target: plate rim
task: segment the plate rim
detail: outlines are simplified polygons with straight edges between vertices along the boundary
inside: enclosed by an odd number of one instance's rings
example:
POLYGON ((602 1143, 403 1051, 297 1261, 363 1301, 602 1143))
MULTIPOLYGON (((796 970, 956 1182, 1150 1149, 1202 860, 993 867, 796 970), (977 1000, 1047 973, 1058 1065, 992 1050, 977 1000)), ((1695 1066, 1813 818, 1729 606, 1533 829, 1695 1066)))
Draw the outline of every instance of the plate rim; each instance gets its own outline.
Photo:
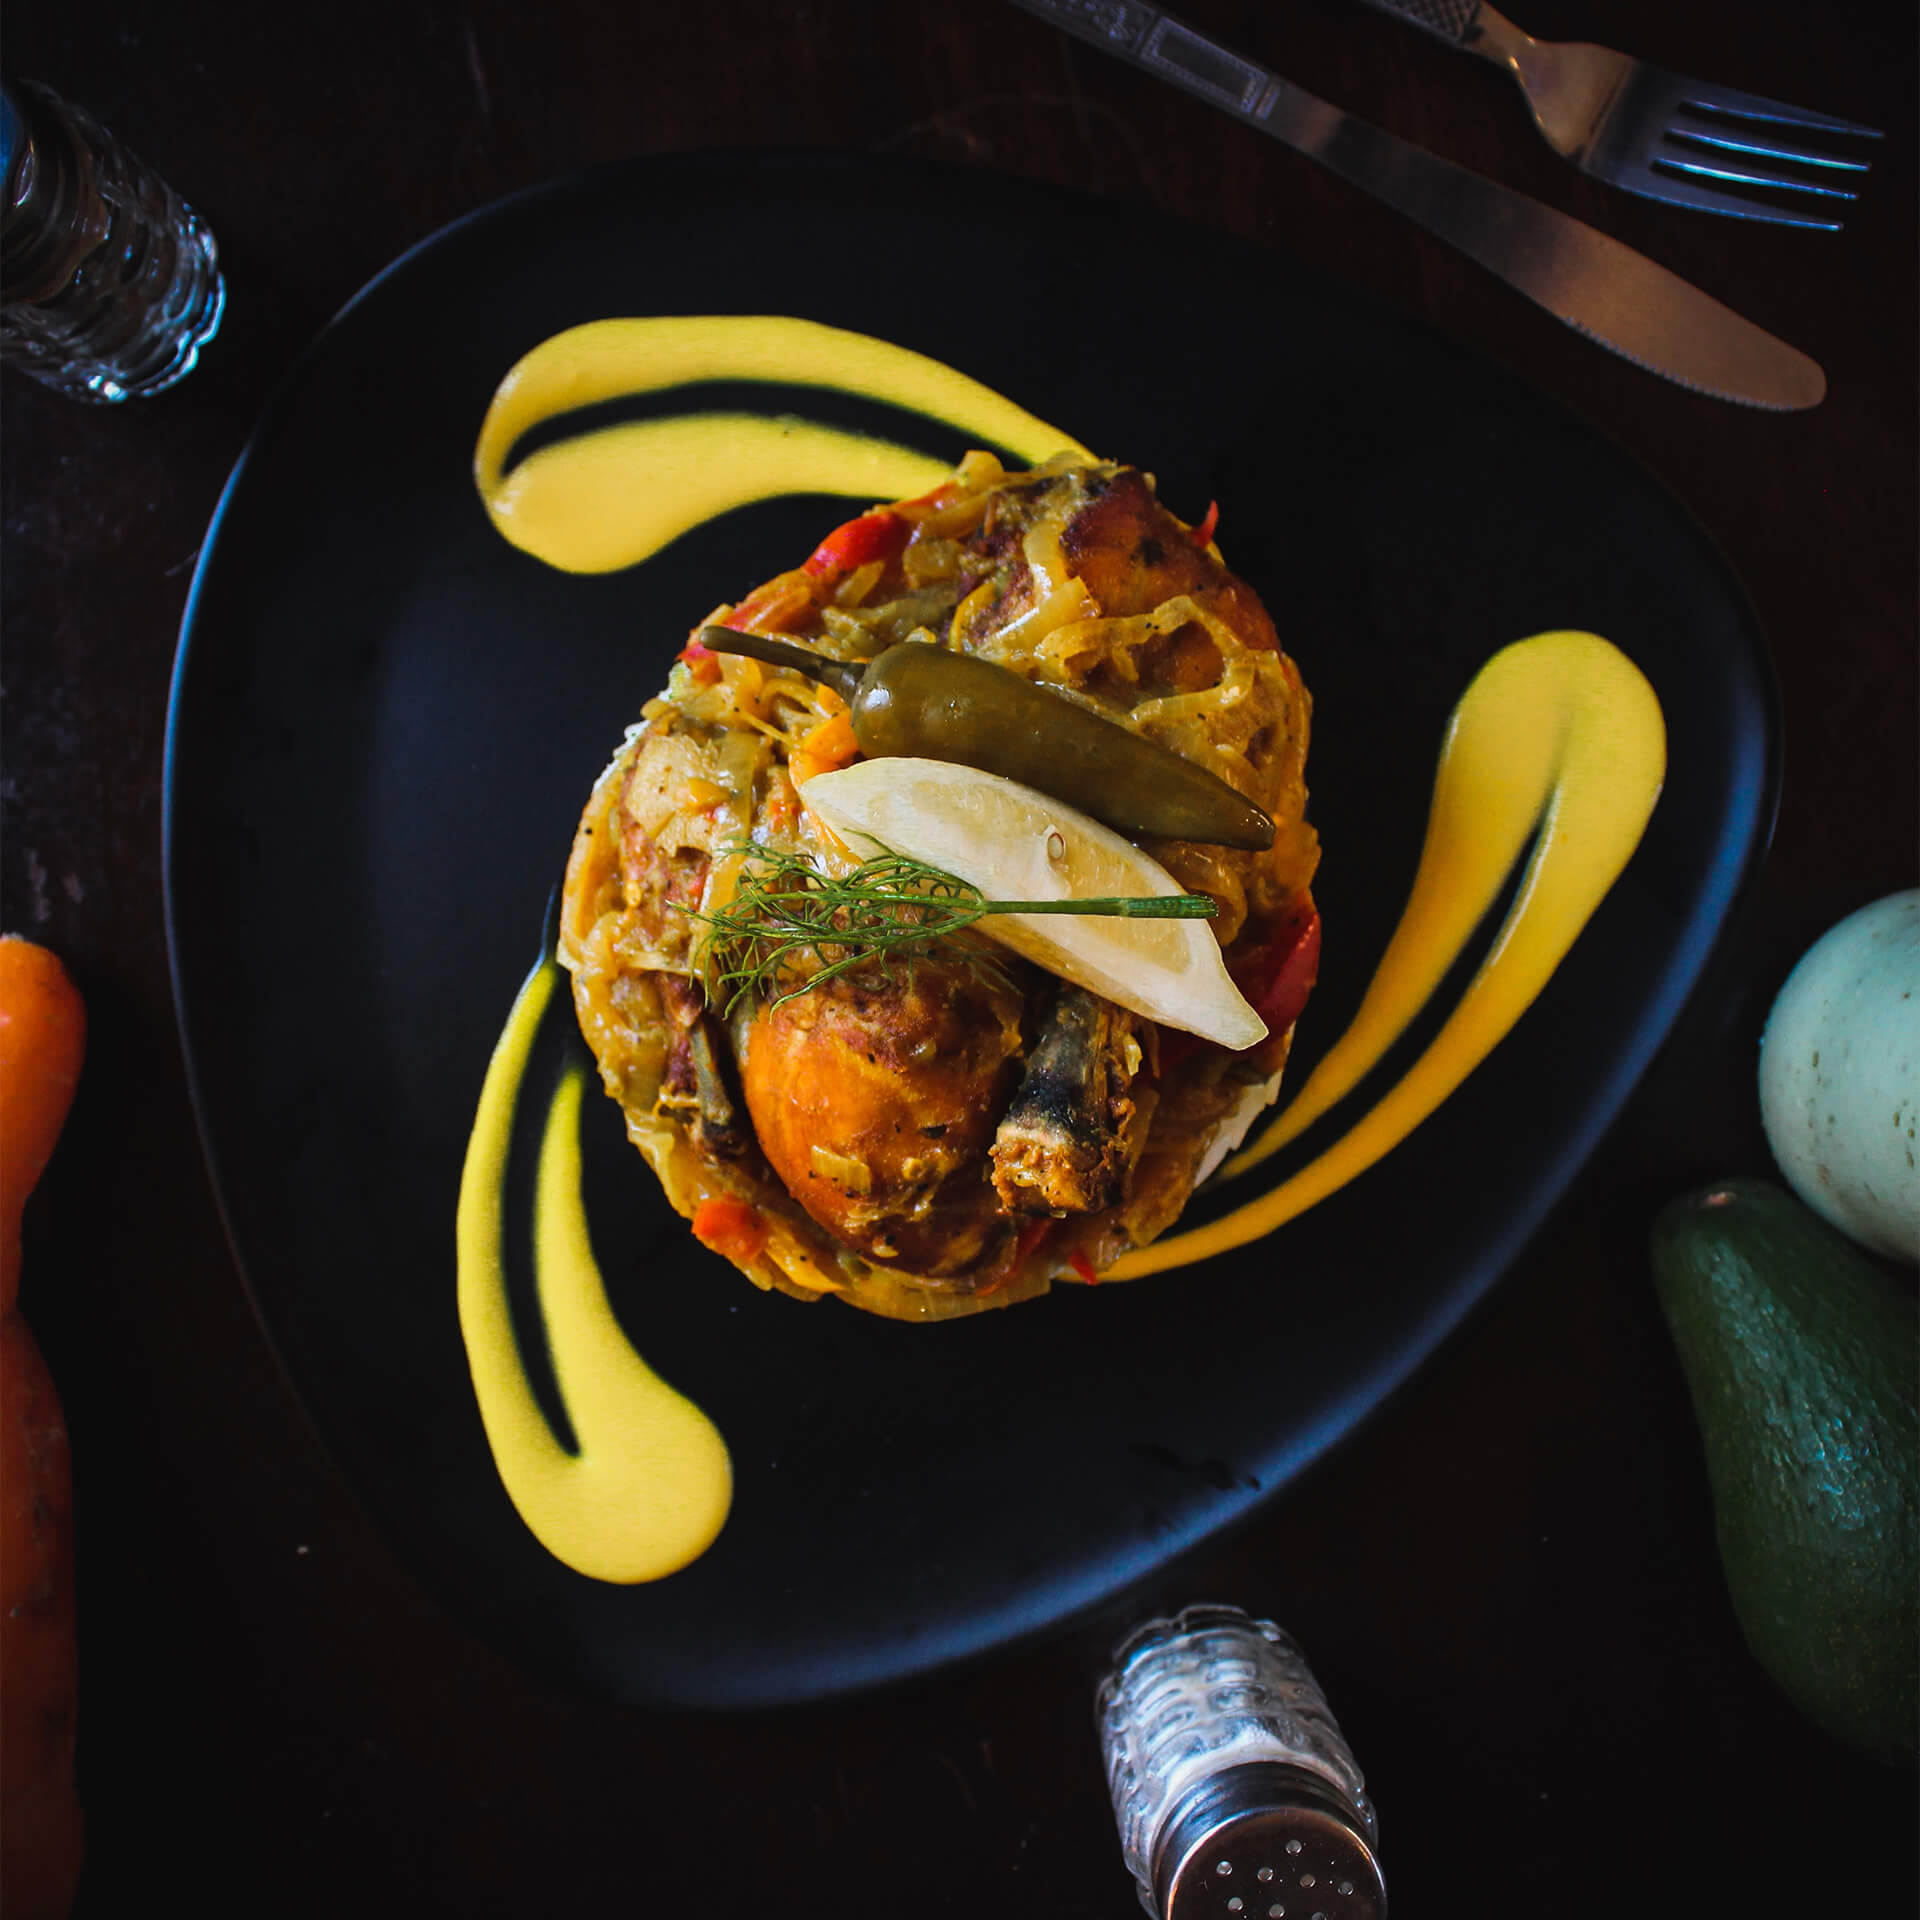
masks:
MULTIPOLYGON (((237 1214, 215 1142, 212 1100, 194 1031, 197 1018, 181 919, 181 724, 210 582, 224 559, 236 506, 283 433, 289 416, 351 317, 460 236, 546 200, 602 195, 626 179, 666 172, 748 174, 770 165, 800 162, 816 173, 888 173, 994 185, 996 190, 1094 206, 1149 225, 1212 236, 1234 250, 1264 256, 1294 274, 1315 303, 1331 296, 1475 362, 1490 378, 1522 393, 1541 415, 1604 449, 1647 487, 1701 548, 1749 645, 1759 704, 1761 761, 1757 803, 1723 908, 1683 989, 1661 996, 1659 1019, 1638 1057, 1609 1075, 1607 1098, 1584 1106, 1582 1123, 1555 1163, 1555 1177, 1532 1182, 1524 1205, 1508 1210, 1493 1259, 1464 1266, 1454 1285, 1431 1297, 1414 1342, 1403 1332, 1304 1440, 1290 1446, 1287 1469, 1237 1510, 1215 1515, 1136 1575, 1008 1629, 989 1624, 979 1635, 929 1656, 887 1659, 825 1685, 765 1689, 721 1703, 705 1693, 681 1701, 659 1688, 645 1696, 666 1705, 793 1705, 866 1692, 1026 1642, 1100 1609, 1253 1517, 1375 1420, 1411 1381, 1462 1336, 1562 1206, 1675 1041, 1695 1019, 1752 911, 1778 819, 1784 754, 1780 682, 1764 626, 1721 541, 1668 482, 1609 432, 1515 370, 1396 304, 1264 243, 1249 241, 1166 211, 1018 176, 911 157, 808 151, 723 151, 636 156, 532 184, 459 215, 408 247, 360 287, 318 331, 277 386, 241 448, 209 519, 180 619, 168 697, 162 772, 162 892, 173 1010, 201 1154, 235 1270, 274 1362, 329 1461, 393 1536, 394 1510, 334 1441, 284 1350, 237 1228, 237 1214)), ((419 1555, 404 1552, 409 1571, 458 1618, 476 1625, 475 1609, 460 1603, 419 1555)), ((539 1666, 516 1644, 514 1658, 539 1666)), ((543 1669, 566 1684, 564 1669, 543 1669)))

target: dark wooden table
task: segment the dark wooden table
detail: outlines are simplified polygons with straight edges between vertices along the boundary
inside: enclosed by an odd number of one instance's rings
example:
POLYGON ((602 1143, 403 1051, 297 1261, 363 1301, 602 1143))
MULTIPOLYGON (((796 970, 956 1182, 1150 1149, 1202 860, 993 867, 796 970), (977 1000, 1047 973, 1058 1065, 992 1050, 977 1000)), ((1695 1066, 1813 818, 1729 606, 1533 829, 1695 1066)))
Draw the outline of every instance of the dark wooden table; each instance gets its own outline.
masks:
POLYGON ((1646 1225, 1659 1202, 1704 1178, 1768 1166, 1752 1088, 1756 1038, 1769 998, 1800 951, 1839 916, 1915 879, 1915 59, 1910 11, 1890 4, 1527 0, 1531 30, 1606 42, 1881 125, 1890 138, 1844 236, 1802 236, 1644 205, 1576 175, 1536 140, 1506 82, 1346 0, 1190 0, 1191 16, 1310 88, 1634 243, 1821 361, 1832 391, 1813 413, 1771 417, 1691 396, 1595 349, 1382 208, 1258 136, 990 0, 927 10, 886 6, 363 0, 289 11, 213 0, 73 0, 9 15, 6 61, 90 106, 209 215, 231 276, 231 318, 200 373, 163 401, 116 411, 79 408, 5 376, 5 924, 62 952, 92 1005, 93 1046, 78 1110, 29 1223, 27 1305, 67 1397, 78 1478, 88 1916, 128 1914, 171 1894, 199 1914, 1121 1916, 1133 1910, 1095 1760, 1088 1693, 1116 1625, 1158 1603, 1219 1596, 1283 1617, 1315 1659, 1379 1798, 1397 1912, 1540 1915, 1914 1912, 1914 1781, 1833 1746, 1784 1703, 1744 1649, 1719 1574, 1699 1445, 1645 1265, 1646 1225), (207 517, 258 410, 327 317, 404 247, 503 192, 635 151, 838 147, 930 157, 1081 187, 1283 250, 1508 366, 1640 459, 1689 506, 1725 550, 1756 603, 1785 694, 1787 780, 1770 861, 1711 987, 1555 1219, 1447 1352, 1328 1462, 1120 1610, 968 1667, 847 1704, 742 1717, 659 1717, 554 1694, 469 1636, 424 1590, 339 1480, 280 1376, 238 1284, 198 1154, 170 1003, 160 884, 161 753, 176 626, 207 517))

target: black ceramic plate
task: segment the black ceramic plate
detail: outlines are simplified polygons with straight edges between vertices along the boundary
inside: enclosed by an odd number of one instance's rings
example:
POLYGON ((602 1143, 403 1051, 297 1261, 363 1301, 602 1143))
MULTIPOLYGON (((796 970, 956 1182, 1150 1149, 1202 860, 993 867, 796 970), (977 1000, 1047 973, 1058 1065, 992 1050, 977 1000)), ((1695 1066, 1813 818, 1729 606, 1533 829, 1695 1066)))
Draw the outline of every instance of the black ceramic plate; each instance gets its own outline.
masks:
MULTIPOLYGON (((1769 681, 1743 595, 1705 538, 1664 492, 1587 430, 1489 366, 1277 259, 1128 211, 986 176, 859 161, 753 158, 643 161, 490 208, 403 258, 333 324, 257 433, 216 516, 185 624, 172 713, 167 822, 170 923, 180 1014, 216 1187, 259 1315, 323 1435, 431 1584, 506 1649, 547 1674, 617 1698, 702 1705, 803 1699, 911 1673, 1045 1625, 1113 1592, 1267 1498, 1416 1368, 1499 1274, 1573 1176, 1675 1020, 1770 818, 1774 767, 1769 681), (1274 1238, 1207 1266, 925 1329, 759 1293, 691 1240, 596 1095, 587 1120, 588 1206, 615 1307, 649 1361, 712 1413, 735 1455, 736 1507, 717 1545, 683 1574, 637 1589, 596 1584, 555 1563, 520 1525, 497 1481, 467 1378, 454 1301, 454 1197, 477 1092, 591 782, 695 618, 805 552, 845 503, 794 499, 730 515, 625 574, 569 578, 504 545, 487 523, 468 474, 474 435, 498 378, 539 340, 590 318, 767 307, 899 341, 960 368, 1105 452, 1156 472, 1164 500, 1191 519, 1217 497, 1229 559, 1263 594, 1317 699, 1310 782, 1324 853, 1322 983, 1297 1040, 1294 1085, 1351 1014, 1412 877, 1443 719, 1478 665, 1504 642, 1559 625, 1607 634, 1651 677, 1670 724, 1670 781, 1639 854, 1541 1000, 1468 1086, 1384 1164, 1274 1238), (1104 259, 1156 263, 1115 283, 1088 267, 1104 259)), ((925 420, 892 428, 943 457, 964 448, 925 420)))

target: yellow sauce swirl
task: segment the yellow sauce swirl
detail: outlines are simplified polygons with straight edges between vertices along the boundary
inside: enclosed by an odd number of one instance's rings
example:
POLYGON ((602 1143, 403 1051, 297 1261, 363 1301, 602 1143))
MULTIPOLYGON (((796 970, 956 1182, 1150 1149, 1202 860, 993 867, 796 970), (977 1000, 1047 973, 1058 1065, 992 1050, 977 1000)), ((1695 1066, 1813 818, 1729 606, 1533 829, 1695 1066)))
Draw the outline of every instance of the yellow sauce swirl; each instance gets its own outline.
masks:
POLYGON ((1538 836, 1518 893, 1489 953, 1438 1036, 1394 1087, 1335 1144, 1290 1179, 1204 1228, 1170 1236, 1116 1262, 1111 1278, 1131 1278, 1212 1257, 1270 1233, 1370 1167, 1431 1114, 1490 1053, 1541 991, 1638 845, 1665 778, 1665 730, 1658 699, 1636 667, 1608 642, 1592 634, 1560 631, 1517 643, 1496 654, 1469 686, 1446 731, 1422 857, 1405 911, 1353 1023, 1320 1063, 1297 1097, 1251 1147, 1225 1164, 1223 1179, 1257 1166, 1350 1092, 1418 1015, 1493 904, 1530 836, 1538 836))
POLYGON ((603 572, 636 564, 711 517, 759 500, 800 492, 840 494, 872 501, 911 497, 946 479, 953 466, 891 441, 848 433, 794 417, 738 412, 696 412, 614 426, 539 449, 504 473, 506 459, 529 430, 558 415, 614 400, 714 382, 758 382, 852 393, 921 414, 960 430, 969 444, 985 440, 1034 463, 1062 450, 1085 453, 1078 443, 955 369, 885 341, 808 321, 777 316, 606 319, 570 329, 534 348, 502 380, 483 423, 473 459, 476 484, 495 526, 508 541, 563 571, 603 572))
MULTIPOLYGON (((1356 1018, 1284 1112, 1222 1171, 1226 1180, 1257 1166, 1352 1092, 1429 1001, 1533 841, 1518 893, 1483 963, 1440 1033, 1404 1076, 1343 1137, 1289 1179, 1217 1220, 1128 1255, 1109 1274, 1125 1279, 1199 1261, 1265 1236, 1373 1165, 1430 1115, 1503 1039, 1551 977, 1637 846, 1665 777, 1664 720, 1651 686, 1618 649, 1591 633, 1547 633, 1505 648, 1475 677, 1446 729, 1424 850, 1408 904, 1356 1018)), ((555 337, 521 360, 495 394, 475 452, 475 480, 494 524, 511 542, 562 570, 593 572, 636 564, 717 512, 797 490, 888 500, 934 486, 951 468, 900 445, 797 420, 738 412, 685 414, 609 427, 542 448, 502 475, 515 444, 541 421, 613 398, 723 380, 834 388, 914 410, 1032 461, 1077 443, 952 369, 884 342, 791 318, 709 318, 598 321, 555 337)), ((466 1159, 458 1219, 460 1317, 481 1414, 506 1490, 531 1531, 563 1562, 596 1579, 634 1582, 684 1567, 717 1537, 732 1497, 726 1444, 701 1410, 660 1380, 632 1349, 610 1309, 592 1254, 581 1195, 578 1136, 582 1075, 565 1075, 547 1113, 535 1204, 535 1279, 560 1392, 581 1447, 571 1455, 557 1443, 529 1387, 508 1310, 501 1241, 508 1148, 532 1039, 557 977, 550 960, 524 986, 490 1065, 466 1159)))
POLYGON ((628 1342, 608 1303, 592 1251, 582 1198, 578 1129, 584 1076, 576 1069, 564 1075, 547 1115, 536 1183, 533 1262, 546 1342, 578 1451, 570 1454, 555 1439, 530 1387, 510 1317, 504 1259, 506 1166, 518 1099, 535 1033, 559 975, 549 960, 530 976, 517 999, 486 1076, 463 1170, 457 1220, 459 1315, 484 1428, 507 1493, 530 1530, 554 1556, 583 1574, 609 1582, 645 1582, 675 1572, 706 1550, 724 1523, 731 1502, 732 1472, 725 1441, 703 1411, 656 1376, 628 1342))

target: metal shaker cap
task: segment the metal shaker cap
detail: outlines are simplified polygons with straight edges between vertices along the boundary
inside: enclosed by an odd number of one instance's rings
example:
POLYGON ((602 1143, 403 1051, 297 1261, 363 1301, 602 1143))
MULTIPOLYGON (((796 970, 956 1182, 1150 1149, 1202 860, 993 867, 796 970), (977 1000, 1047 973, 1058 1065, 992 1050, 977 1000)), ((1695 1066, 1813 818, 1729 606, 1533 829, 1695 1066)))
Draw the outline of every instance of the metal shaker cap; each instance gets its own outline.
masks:
POLYGON ((1300 1649, 1273 1623, 1228 1606, 1200 1605, 1143 1624, 1122 1644, 1095 1700, 1102 1748, 1123 1857, 1152 1920, 1384 1920, 1388 1903, 1377 1851, 1378 1823, 1359 1768, 1300 1649))
POLYGON ((1254 1763, 1232 1767, 1212 1777, 1178 1813, 1161 1838, 1155 1864, 1155 1904, 1163 1920, 1385 1920, 1388 1900, 1380 1864, 1352 1813, 1314 1772, 1282 1763, 1254 1763))

